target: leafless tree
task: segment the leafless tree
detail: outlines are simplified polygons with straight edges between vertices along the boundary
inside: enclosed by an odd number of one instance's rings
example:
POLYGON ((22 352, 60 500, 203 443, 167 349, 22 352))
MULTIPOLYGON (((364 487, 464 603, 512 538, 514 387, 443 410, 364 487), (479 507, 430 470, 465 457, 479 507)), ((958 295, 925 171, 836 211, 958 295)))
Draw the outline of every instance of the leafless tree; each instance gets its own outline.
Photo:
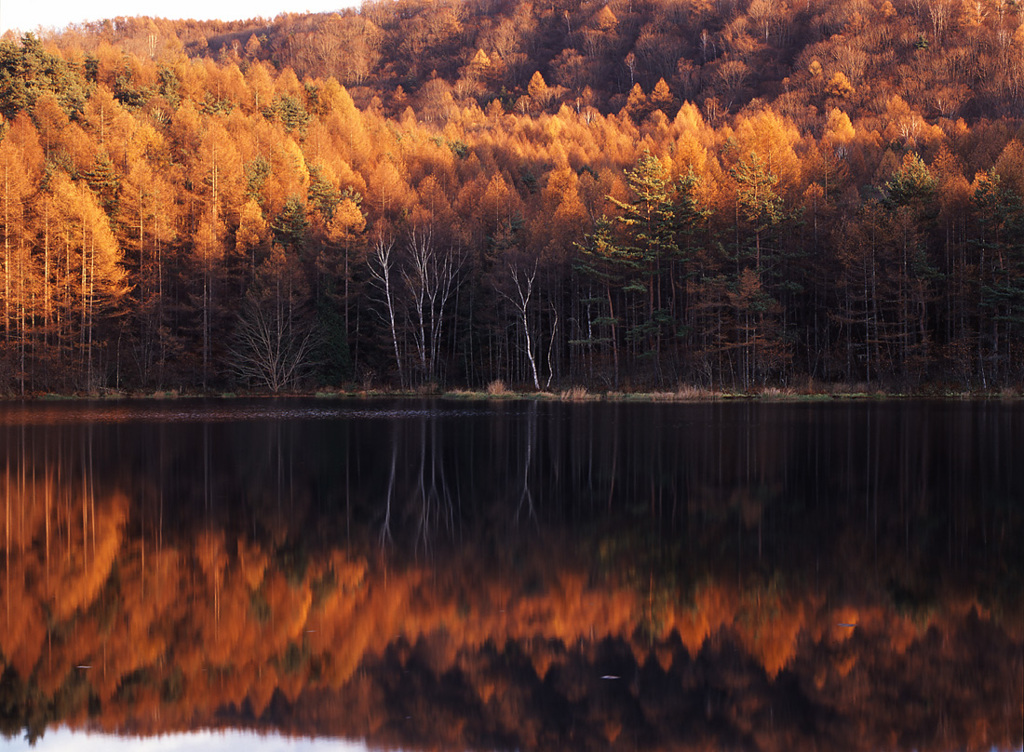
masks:
POLYGON ((382 294, 387 310, 400 384, 405 385, 405 380, 397 333, 395 289, 396 263, 397 259, 394 253, 395 245, 393 239, 381 236, 376 241, 368 259, 368 266, 372 281, 382 294))
POLYGON ((294 386, 315 363, 314 357, 317 341, 313 324, 297 319, 291 307, 271 298, 261 299, 255 295, 249 295, 245 300, 232 337, 230 365, 234 373, 243 380, 260 384, 275 393, 294 386))
POLYGON ((441 251, 434 242, 432 230, 413 229, 408 242, 408 265, 402 269, 401 276, 412 301, 413 329, 413 339, 423 376, 428 382, 438 378, 438 365, 446 312, 450 301, 460 282, 464 256, 456 250, 441 251))
POLYGON ((515 309, 523 328, 525 340, 525 349, 531 368, 533 382, 536 390, 540 390, 539 378, 533 350, 528 317, 528 310, 537 272, 537 266, 536 261, 531 270, 527 272, 509 260, 508 268, 513 290, 508 292, 499 288, 499 293, 510 302, 515 309))

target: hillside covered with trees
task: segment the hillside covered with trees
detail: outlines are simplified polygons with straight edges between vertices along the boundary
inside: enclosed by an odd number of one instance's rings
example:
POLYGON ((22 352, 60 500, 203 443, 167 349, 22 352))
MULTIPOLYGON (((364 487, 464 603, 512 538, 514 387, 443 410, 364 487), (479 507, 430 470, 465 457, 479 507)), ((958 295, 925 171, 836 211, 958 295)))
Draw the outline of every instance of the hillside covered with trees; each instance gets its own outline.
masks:
POLYGON ((0 42, 0 286, 0 392, 257 388, 270 390, 361 385, 481 387, 496 379, 530 388, 663 389, 689 383, 711 388, 844 383, 903 389, 935 384, 986 389, 1019 386, 1024 378, 1024 10, 1011 0, 581 1, 400 0, 366 3, 356 11, 235 23, 120 19, 0 42))

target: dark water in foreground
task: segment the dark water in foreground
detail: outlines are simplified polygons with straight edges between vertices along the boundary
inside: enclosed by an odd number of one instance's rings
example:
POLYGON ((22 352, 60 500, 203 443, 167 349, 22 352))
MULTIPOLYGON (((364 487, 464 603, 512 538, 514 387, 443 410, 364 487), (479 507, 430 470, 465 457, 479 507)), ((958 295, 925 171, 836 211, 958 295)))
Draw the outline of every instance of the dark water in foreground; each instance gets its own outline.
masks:
POLYGON ((0 406, 0 546, 0 728, 7 737, 55 735, 57 727, 147 736, 195 730, 228 729, 361 740, 372 746, 432 749, 914 750, 1019 749, 1024 726, 1024 406, 998 403, 654 404, 404 401, 179 401, 0 406))

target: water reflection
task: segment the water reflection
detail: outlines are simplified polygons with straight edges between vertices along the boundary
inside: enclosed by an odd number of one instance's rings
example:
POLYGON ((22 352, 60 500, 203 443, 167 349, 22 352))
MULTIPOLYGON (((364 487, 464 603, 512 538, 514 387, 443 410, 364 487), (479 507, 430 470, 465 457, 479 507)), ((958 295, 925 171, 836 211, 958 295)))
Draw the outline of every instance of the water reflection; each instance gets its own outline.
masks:
POLYGON ((101 406, 20 406, 0 411, 0 482, 4 499, 0 707, 4 733, 40 736, 53 724, 131 734, 230 728, 360 739, 415 748, 626 749, 674 748, 1008 749, 1020 746, 1024 683, 1024 564, 1021 557, 1024 415, 1020 408, 986 404, 660 405, 262 401, 101 406))
POLYGON ((78 752, 118 752, 122 750, 136 752, 205 752, 209 750, 222 750, 226 752, 333 752, 364 752, 368 748, 363 744, 334 739, 318 739, 285 737, 275 734, 261 734, 237 731, 204 731, 149 737, 133 737, 77 732, 62 728, 50 732, 42 739, 31 745, 27 739, 21 743, 11 742, 5 748, 12 752, 19 750, 39 752, 61 752, 73 748, 78 752))

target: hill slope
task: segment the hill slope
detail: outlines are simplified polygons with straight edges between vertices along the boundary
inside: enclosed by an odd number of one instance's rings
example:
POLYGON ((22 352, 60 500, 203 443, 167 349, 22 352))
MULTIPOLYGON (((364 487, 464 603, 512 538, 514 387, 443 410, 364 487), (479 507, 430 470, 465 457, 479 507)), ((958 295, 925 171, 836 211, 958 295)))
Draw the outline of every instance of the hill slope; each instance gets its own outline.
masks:
POLYGON ((0 379, 9 391, 121 388, 267 388, 364 383, 483 385, 495 379, 532 386, 661 387, 690 382, 741 386, 836 380, 902 385, 939 381, 981 387, 1019 384, 1024 374, 1024 201, 1024 156, 1019 115, 1024 89, 1024 33, 1019 9, 1004 2, 755 3, 374 3, 346 13, 233 23, 123 19, 0 44, 0 82, 4 327, 0 379))

